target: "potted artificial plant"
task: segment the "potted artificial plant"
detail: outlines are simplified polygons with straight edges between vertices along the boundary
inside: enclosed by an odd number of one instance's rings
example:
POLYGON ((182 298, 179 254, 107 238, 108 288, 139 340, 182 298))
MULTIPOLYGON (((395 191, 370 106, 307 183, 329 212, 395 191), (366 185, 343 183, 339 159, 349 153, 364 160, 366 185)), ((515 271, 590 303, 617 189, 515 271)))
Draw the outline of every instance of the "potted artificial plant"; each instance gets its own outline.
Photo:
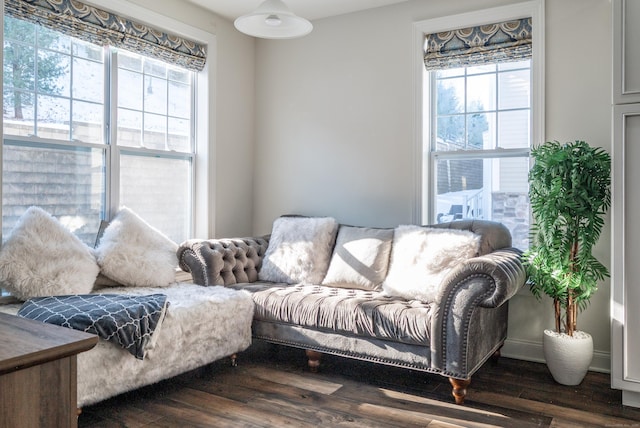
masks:
POLYGON ((563 144, 556 141, 546 143, 533 148, 531 152, 534 162, 529 174, 529 195, 534 223, 531 228, 531 246, 523 256, 531 291, 539 300, 544 293, 552 299, 555 312, 555 331, 545 330, 543 337, 543 349, 547 365, 556 382, 567 385, 576 385, 580 383, 587 371, 593 357, 593 343, 590 335, 578 330, 577 321, 578 312, 586 307, 590 298, 597 289, 598 282, 609 275, 607 268, 593 256, 592 249, 598 240, 604 223, 604 216, 611 203, 610 180, 611 159, 608 153, 601 148, 593 148, 583 141, 563 144))

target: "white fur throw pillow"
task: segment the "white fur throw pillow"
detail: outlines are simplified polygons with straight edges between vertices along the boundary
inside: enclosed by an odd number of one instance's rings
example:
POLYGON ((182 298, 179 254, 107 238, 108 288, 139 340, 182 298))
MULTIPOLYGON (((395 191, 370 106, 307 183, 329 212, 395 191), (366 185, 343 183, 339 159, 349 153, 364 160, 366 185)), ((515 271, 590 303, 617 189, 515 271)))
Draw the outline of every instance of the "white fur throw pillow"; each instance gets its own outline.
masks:
POLYGON ((441 283, 451 269, 460 263, 477 255, 479 250, 480 236, 469 231, 433 228, 407 225, 401 225, 395 229, 389 272, 383 284, 383 291, 388 295, 430 302, 435 302, 439 291, 441 283))
POLYGON ((266 281, 290 283, 320 284, 327 271, 329 264, 338 226, 337 220, 329 217, 280 217, 274 221, 272 232, 259 274, 259 280, 266 281))
POLYGON ((21 217, 0 250, 0 284, 18 298, 24 300, 34 297, 44 297, 53 295, 86 294, 91 291, 99 270, 95 257, 91 249, 47 212, 37 207, 30 207, 21 217))
POLYGON ((152 227, 130 209, 123 206, 106 228, 96 250, 96 256, 102 274, 122 285, 146 287, 157 286, 167 286, 175 282, 175 275, 178 262, 176 253, 178 245, 158 230, 152 227))
POLYGON ((370 290, 379 290, 387 273, 394 230, 390 229, 378 229, 361 227, 341 226, 338 232, 335 246, 327 274, 321 284, 329 286, 370 290))

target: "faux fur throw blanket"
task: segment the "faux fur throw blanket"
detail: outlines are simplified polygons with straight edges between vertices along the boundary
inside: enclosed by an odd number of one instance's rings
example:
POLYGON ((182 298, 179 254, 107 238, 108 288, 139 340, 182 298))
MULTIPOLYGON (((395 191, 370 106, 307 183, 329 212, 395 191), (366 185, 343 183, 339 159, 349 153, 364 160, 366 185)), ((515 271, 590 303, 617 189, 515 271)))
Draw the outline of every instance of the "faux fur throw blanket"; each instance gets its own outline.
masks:
POLYGON ((122 347, 140 360, 144 359, 145 351, 153 346, 152 336, 155 331, 160 326, 169 303, 165 294, 138 295, 102 294, 91 294, 89 295, 50 296, 29 299, 24 303, 18 313, 19 316, 95 334, 122 347))

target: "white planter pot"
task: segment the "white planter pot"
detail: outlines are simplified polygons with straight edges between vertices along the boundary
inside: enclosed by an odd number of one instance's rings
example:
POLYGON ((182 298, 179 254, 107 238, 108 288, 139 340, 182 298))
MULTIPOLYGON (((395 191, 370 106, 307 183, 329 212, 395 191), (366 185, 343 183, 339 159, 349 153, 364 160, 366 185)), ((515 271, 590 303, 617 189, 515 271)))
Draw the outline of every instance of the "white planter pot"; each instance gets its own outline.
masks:
POLYGON ((564 385, 577 385, 581 383, 588 370, 593 357, 593 341, 591 336, 587 333, 579 331, 574 332, 573 338, 565 333, 559 334, 551 330, 545 330, 543 337, 543 350, 545 359, 548 367, 555 381, 564 385))

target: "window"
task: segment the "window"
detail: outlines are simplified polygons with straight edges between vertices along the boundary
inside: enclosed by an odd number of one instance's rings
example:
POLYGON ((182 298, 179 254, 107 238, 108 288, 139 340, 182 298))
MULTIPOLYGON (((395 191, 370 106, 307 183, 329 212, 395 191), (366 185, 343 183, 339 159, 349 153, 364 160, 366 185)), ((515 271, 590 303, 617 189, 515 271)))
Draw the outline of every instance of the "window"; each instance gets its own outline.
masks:
POLYGON ((530 213, 528 195, 529 150, 541 138, 543 126, 542 101, 542 70, 540 58, 542 42, 542 3, 537 0, 514 5, 416 23, 416 44, 423 50, 417 84, 421 95, 417 107, 423 114, 415 116, 422 122, 417 127, 421 132, 418 145, 420 149, 417 216, 419 222, 425 224, 470 219, 483 219, 501 222, 507 226, 512 234, 514 246, 523 249, 528 247, 530 213))
POLYGON ((187 239, 193 230, 193 166, 195 162, 195 92, 196 72, 110 46, 102 47, 23 20, 4 16, 4 61, 3 114, 4 118, 2 236, 8 234, 21 214, 31 205, 38 205, 58 218, 88 244, 93 244, 100 222, 121 205, 126 205, 177 242, 187 239))
POLYGON ((530 87, 531 81, 530 60, 510 63, 488 64, 480 66, 456 68, 430 72, 428 77, 432 92, 430 114, 432 132, 429 136, 429 155, 432 167, 432 197, 435 217, 431 221, 442 222, 468 218, 488 219, 502 222, 510 228, 516 245, 520 247, 525 246, 528 239, 529 206, 527 193, 528 156, 531 139, 530 118, 531 114, 530 87))

